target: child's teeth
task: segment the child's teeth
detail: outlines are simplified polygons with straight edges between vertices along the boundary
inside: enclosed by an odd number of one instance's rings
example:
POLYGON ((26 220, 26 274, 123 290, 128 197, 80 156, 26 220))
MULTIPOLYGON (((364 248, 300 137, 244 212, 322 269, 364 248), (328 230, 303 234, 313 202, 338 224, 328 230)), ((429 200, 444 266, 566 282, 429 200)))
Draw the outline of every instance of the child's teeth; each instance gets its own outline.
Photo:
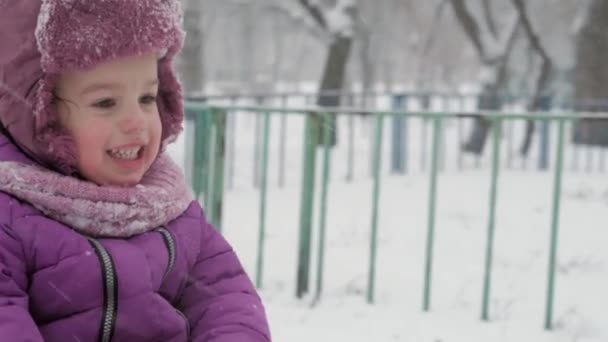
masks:
POLYGON ((116 157, 123 159, 135 159, 137 156, 140 149, 141 148, 137 148, 133 149, 115 150, 110 150, 110 154, 116 157))

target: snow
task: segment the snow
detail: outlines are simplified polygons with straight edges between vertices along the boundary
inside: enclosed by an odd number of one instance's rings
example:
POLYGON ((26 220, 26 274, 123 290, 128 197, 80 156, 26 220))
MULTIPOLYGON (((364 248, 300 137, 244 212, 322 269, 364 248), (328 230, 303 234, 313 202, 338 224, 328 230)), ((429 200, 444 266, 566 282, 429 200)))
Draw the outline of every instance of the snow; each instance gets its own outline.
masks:
MULTIPOLYGON (((488 220, 490 175, 490 144, 477 169, 474 157, 463 156, 464 171, 457 168, 457 123, 448 123, 445 129, 443 170, 439 175, 432 286, 430 312, 422 312, 429 176, 421 166, 423 150, 421 120, 411 120, 409 128, 409 174, 391 175, 388 169, 390 150, 390 120, 385 120, 383 153, 375 304, 366 304, 372 201, 372 182, 369 176, 372 121, 355 118, 356 153, 354 182, 346 182, 346 143, 332 152, 323 289, 319 302, 315 303, 319 200, 315 201, 310 293, 301 300, 295 298, 302 150, 303 119, 297 115, 290 115, 287 121, 287 170, 285 187, 278 187, 279 118, 273 116, 272 121, 263 283, 260 291, 265 303, 275 341, 395 341, 438 342, 475 341, 596 342, 608 340, 608 318, 605 308, 608 303, 608 231, 606 227, 608 199, 608 177, 597 169, 602 151, 578 152, 569 144, 566 149, 558 245, 558 260, 553 320, 555 331, 543 330, 551 224, 553 171, 536 171, 537 140, 532 158, 525 169, 518 158, 507 168, 510 148, 507 141, 503 142, 502 164, 499 177, 489 322, 480 321, 488 220), (583 164, 584 157, 594 169, 584 173, 583 164)), ((255 119, 250 113, 239 113, 235 116, 234 181, 226 188, 223 232, 237 251, 249 275, 255 280, 259 221, 260 191, 252 186, 255 119)), ((168 148, 172 156, 180 163, 184 162, 184 136, 168 148)), ((340 120, 339 141, 347 142, 347 118, 340 120)), ((431 125, 427 134, 426 154, 430 151, 431 125)), ((555 132, 553 127, 551 161, 555 150, 555 132)), ((514 127, 518 133, 524 123, 516 123, 514 127)), ((521 141, 516 133, 516 146, 521 141)))
POLYGON ((335 5, 330 8, 324 8, 324 17, 327 23, 328 28, 329 32, 334 34, 338 34, 343 37, 351 37, 354 33, 354 20, 350 14, 348 13, 347 9, 354 6, 353 0, 338 0, 335 5))

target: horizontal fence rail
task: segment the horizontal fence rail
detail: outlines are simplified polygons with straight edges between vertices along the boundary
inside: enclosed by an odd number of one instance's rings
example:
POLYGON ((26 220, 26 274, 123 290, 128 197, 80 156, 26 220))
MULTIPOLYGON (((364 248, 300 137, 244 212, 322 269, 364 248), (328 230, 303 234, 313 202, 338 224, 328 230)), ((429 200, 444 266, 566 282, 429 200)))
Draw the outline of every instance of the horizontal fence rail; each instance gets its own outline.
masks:
MULTIPOLYGON (((442 140, 440 171, 452 168, 459 170, 483 168, 485 142, 490 130, 489 125, 475 113, 493 113, 498 111, 483 110, 479 108, 479 104, 452 106, 446 101, 431 101, 434 105, 420 105, 414 96, 396 95, 392 97, 385 95, 389 100, 388 108, 377 109, 376 111, 393 112, 453 113, 444 128, 454 133, 442 140)), ((527 120, 510 121, 503 129, 507 148, 504 167, 527 169, 534 167, 540 170, 547 170, 551 163, 551 135, 556 134, 547 121, 538 121, 531 117, 521 116, 527 120), (532 144, 524 136, 524 131, 530 130, 537 141, 530 149, 523 146, 532 144)), ((419 125, 405 117, 399 116, 391 118, 391 135, 389 143, 391 152, 390 161, 392 173, 428 172, 431 120, 421 120, 419 125)), ((606 122, 596 125, 583 120, 573 124, 573 157, 569 162, 569 168, 576 171, 593 172, 597 171, 606 172, 607 157, 602 139, 608 140, 608 127, 606 122), (605 131, 599 128, 606 126, 605 131)), ((247 103, 247 98, 235 97, 227 102, 220 100, 221 106, 227 105, 236 109, 246 110, 270 102, 274 108, 282 107, 284 113, 292 113, 307 109, 318 110, 318 108, 307 106, 298 106, 301 102, 291 103, 288 96, 276 103, 269 94, 261 99, 254 100, 251 106, 237 104, 247 103)), ((256 138, 252 147, 254 161, 260 161, 261 139, 256 138)), ((286 141, 287 117, 281 115, 280 128, 281 142, 286 141)), ((351 109, 351 113, 364 120, 374 109, 351 109)), ((277 182, 281 187, 286 183, 285 164, 280 161, 279 166, 281 170, 277 182)), ((234 186, 234 170, 230 165, 226 180, 229 190, 234 186)), ((234 157, 234 139, 228 139, 227 158, 231 161, 234 157)), ((231 137, 236 121, 236 116, 230 115, 226 133, 231 137)), ((257 187, 259 180, 259 163, 253 169, 252 184, 257 187)), ((523 110, 526 106, 504 106, 500 113, 523 110)), ((349 167, 347 171, 346 180, 353 180, 354 176, 351 169, 355 161, 349 159, 349 167)), ((279 147, 279 157, 281 161, 285 159, 285 148, 283 142, 279 147)), ((353 130, 355 119, 350 117, 348 122, 350 135, 353 130)), ((256 118, 256 132, 260 132, 261 118, 256 118)), ((349 135, 349 147, 352 143, 351 139, 357 139, 349 135)), ((442 94, 433 96, 441 98, 448 95, 442 94)), ((214 105, 212 96, 209 105, 214 105)), ((546 104, 545 109, 554 108, 546 104)), ((370 177, 374 166, 370 166, 370 177)), ((370 141, 370 150, 374 142, 370 141)), ((369 164, 374 161, 370 157, 369 164)))

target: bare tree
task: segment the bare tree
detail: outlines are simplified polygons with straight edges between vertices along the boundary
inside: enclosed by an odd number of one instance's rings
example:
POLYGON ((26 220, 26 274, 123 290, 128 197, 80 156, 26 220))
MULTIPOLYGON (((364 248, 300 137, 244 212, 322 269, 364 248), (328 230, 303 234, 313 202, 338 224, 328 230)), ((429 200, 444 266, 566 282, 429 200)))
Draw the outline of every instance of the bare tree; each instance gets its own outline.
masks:
POLYGON ((419 66, 416 71, 416 76, 413 78, 416 80, 416 84, 422 85, 421 89, 426 87, 426 76, 428 73, 426 69, 428 68, 429 64, 436 64, 434 63, 429 63, 429 54, 436 41, 441 25, 441 19, 448 1, 449 0, 440 0, 436 5, 434 10, 433 17, 428 34, 423 44, 419 54, 418 61, 419 66))
MULTIPOLYGON (((475 49, 482 67, 481 81, 482 89, 479 101, 479 110, 498 110, 502 107, 500 91, 506 87, 507 63, 516 37, 520 19, 515 15, 511 17, 508 25, 499 31, 494 21, 494 17, 486 14, 485 21, 488 27, 484 30, 477 19, 471 13, 464 0, 451 0, 452 8, 462 27, 475 49)), ((465 151, 481 155, 489 130, 489 123, 481 118, 476 118, 472 133, 463 147, 465 151)), ((491 3, 485 3, 486 13, 491 13, 491 3)))
MULTIPOLYGON (((540 108, 542 104, 544 93, 550 79, 553 67, 553 63, 546 50, 540 41, 539 37, 532 27, 525 5, 522 0, 511 0, 516 9, 525 33, 532 48, 541 59, 541 67, 536 80, 535 85, 534 92, 528 106, 528 110, 536 110, 540 108)), ((532 120, 526 121, 526 132, 523 143, 521 147, 520 152, 523 156, 527 156, 530 148, 534 129, 534 124, 532 120)))
MULTIPOLYGON (((501 106, 500 90, 505 89, 507 78, 507 68, 512 50, 519 31, 523 32, 532 50, 541 59, 541 66, 535 81, 533 93, 527 106, 528 110, 537 110, 542 104, 543 96, 551 75, 553 63, 546 50, 541 43, 539 36, 534 30, 530 21, 526 7, 522 0, 511 0, 515 12, 509 25, 503 31, 497 26, 490 1, 483 0, 481 4, 483 16, 487 27, 484 32, 467 7, 464 0, 451 0, 454 11, 467 35, 475 48, 483 68, 488 76, 482 80, 482 91, 479 108, 483 110, 498 110, 501 106)), ((474 128, 469 140, 464 146, 465 151, 481 154, 489 131, 489 123, 479 117, 475 122, 474 128)), ((526 156, 530 149, 534 127, 533 121, 529 120, 526 125, 526 133, 520 151, 522 155, 526 156)))
MULTIPOLYGON (((359 14, 356 19, 355 25, 356 39, 359 49, 358 48, 359 53, 362 90, 363 88, 361 106, 365 108, 369 106, 368 100, 370 91, 372 90, 375 78, 375 71, 373 54, 372 49, 372 42, 373 28, 370 22, 365 22, 359 14)), ((377 4, 374 4, 370 9, 372 13, 370 21, 374 24, 377 24, 375 16, 377 12, 377 4)), ((360 3, 362 0, 358 0, 360 3)))
MULTIPOLYGON (((329 45, 327 57, 325 63, 317 100, 317 105, 322 106, 340 106, 340 95, 345 82, 345 74, 346 66, 350 56, 356 24, 358 17, 358 9, 356 3, 352 0, 326 0, 322 1, 306 0, 299 0, 300 5, 303 6, 316 23, 327 35, 329 39, 329 45)), ((335 122, 323 126, 323 129, 331 129, 330 138, 330 144, 335 146, 337 138, 335 122)))
MULTIPOLYGON (((608 59, 608 38, 606 34, 608 27, 608 2, 604 0, 593 0, 587 9, 580 18, 579 31, 577 36, 576 59, 574 74, 574 90, 575 102, 579 110, 592 111, 608 111, 608 68, 604 65, 608 59)), ((575 128, 575 141, 584 144, 604 146, 608 146, 608 122, 581 122, 575 128)))
POLYGON ((180 60, 180 67, 181 75, 186 93, 195 93, 202 92, 204 87, 203 34, 203 29, 202 24, 203 20, 202 8, 204 1, 200 0, 183 0, 184 14, 184 24, 187 34, 180 60))

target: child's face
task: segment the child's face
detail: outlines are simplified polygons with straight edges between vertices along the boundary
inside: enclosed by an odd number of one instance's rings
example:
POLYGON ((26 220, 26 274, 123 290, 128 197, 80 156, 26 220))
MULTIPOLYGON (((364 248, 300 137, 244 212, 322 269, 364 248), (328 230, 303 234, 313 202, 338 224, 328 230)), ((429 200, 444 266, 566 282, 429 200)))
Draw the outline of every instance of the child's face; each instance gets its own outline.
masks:
POLYGON ((100 185, 109 185, 130 186, 138 183, 155 159, 159 150, 161 135, 161 123, 156 101, 158 86, 157 59, 154 54, 125 58, 102 64, 89 71, 68 72, 61 75, 57 88, 57 95, 60 99, 57 108, 61 124, 68 129, 76 143, 78 168, 83 177, 100 185))

